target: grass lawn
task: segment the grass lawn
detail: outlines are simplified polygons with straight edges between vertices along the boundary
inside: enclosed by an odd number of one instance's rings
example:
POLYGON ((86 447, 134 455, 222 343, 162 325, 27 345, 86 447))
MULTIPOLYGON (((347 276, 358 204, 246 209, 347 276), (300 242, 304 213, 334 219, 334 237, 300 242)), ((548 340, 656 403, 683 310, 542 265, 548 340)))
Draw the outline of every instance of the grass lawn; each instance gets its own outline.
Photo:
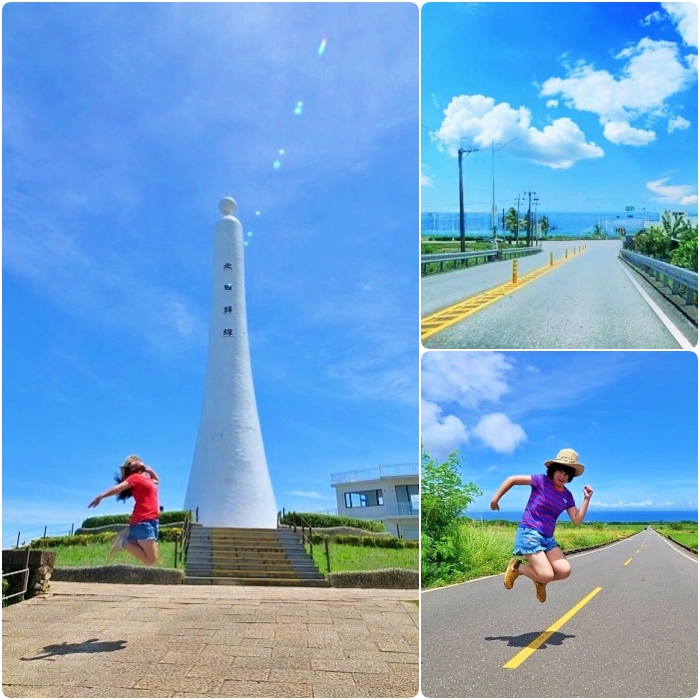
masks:
MULTIPOLYGON (((419 569, 419 549, 393 549, 373 547, 364 547, 330 542, 329 547, 331 566, 331 572, 348 571, 366 571, 389 568, 419 569)), ((313 552, 314 561, 323 575, 328 575, 328 570, 324 545, 315 545, 313 552)))
POLYGON ((678 523, 652 525, 660 533, 670 537, 680 543, 698 550, 698 523, 685 521, 678 523))
MULTIPOLYGON (((473 521, 465 519, 460 522, 452 534, 452 544, 454 555, 453 564, 449 573, 438 572, 428 563, 422 566, 422 586, 428 588, 466 581, 485 576, 499 574, 504 572, 511 557, 517 523, 495 523, 487 521, 473 521)), ((564 551, 610 542, 642 530, 646 526, 633 524, 587 525, 577 526, 564 522, 557 526, 554 536, 564 551)))
MULTIPOLYGON (((107 556, 111 543, 96 543, 85 546, 79 545, 47 547, 41 549, 56 552, 55 567, 70 566, 98 566, 110 564, 129 564, 139 566, 145 566, 139 560, 124 551, 120 551, 112 558, 108 560, 107 556)), ((165 568, 173 568, 175 543, 167 542, 160 542, 158 546, 159 554, 158 560, 154 566, 165 568)))

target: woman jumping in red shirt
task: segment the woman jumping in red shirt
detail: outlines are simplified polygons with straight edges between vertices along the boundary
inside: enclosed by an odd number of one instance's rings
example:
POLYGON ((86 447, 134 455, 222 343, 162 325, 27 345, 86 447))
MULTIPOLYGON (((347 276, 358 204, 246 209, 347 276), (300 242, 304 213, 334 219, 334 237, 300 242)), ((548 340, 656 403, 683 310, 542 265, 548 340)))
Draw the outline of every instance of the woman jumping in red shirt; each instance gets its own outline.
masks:
POLYGON ((124 549, 145 564, 152 565, 158 560, 158 527, 160 515, 157 486, 159 479, 154 470, 144 464, 140 457, 131 454, 120 468, 120 483, 96 497, 87 508, 97 507, 102 499, 116 494, 122 501, 130 496, 134 496, 135 504, 129 526, 120 532, 115 539, 109 554, 113 554, 120 549, 124 549))

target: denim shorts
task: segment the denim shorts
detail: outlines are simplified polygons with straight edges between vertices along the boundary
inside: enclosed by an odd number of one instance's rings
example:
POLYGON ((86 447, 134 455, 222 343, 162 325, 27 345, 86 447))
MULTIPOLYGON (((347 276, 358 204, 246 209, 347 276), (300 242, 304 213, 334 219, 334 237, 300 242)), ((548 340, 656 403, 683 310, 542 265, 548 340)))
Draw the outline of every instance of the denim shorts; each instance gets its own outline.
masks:
POLYGON ((534 529, 522 526, 518 526, 515 539, 513 555, 527 555, 536 553, 542 551, 547 552, 554 548, 559 546, 554 537, 546 537, 534 529))
POLYGON ((157 518, 135 523, 130 525, 130 530, 128 539, 132 541, 147 540, 158 540, 158 534, 159 522, 157 518))

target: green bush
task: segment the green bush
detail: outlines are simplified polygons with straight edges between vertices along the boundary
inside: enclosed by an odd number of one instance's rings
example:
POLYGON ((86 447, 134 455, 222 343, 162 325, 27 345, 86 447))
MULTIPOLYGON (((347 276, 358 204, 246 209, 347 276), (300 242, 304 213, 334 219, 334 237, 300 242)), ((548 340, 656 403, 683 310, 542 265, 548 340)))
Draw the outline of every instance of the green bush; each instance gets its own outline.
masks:
MULTIPOLYGON (((115 536, 115 532, 100 532, 98 533, 50 537, 43 537, 36 539, 31 542, 31 547, 35 549, 52 549, 58 547, 72 546, 75 545, 88 546, 92 544, 107 543, 111 542, 115 536)), ((179 539, 181 528, 159 528, 159 541, 166 542, 173 542, 179 539)))
MULTIPOLYGON (((81 528, 92 528, 115 524, 128 524, 131 518, 131 514, 115 514, 111 515, 103 515, 90 517, 83 521, 81 528)), ((165 511, 160 513, 160 525, 163 526, 174 523, 179 523, 183 522, 188 511, 180 510, 182 511, 165 511)))
POLYGON ((373 532, 385 532, 386 528, 381 522, 356 518, 315 513, 297 513, 293 511, 286 513, 281 520, 281 524, 302 526, 307 525, 313 528, 340 527, 344 526, 349 527, 353 527, 373 532))
POLYGON ((341 535, 330 536, 322 534, 314 534, 312 538, 313 544, 323 544, 326 539, 332 543, 349 545, 361 547, 370 547, 390 549, 417 549, 419 545, 418 541, 413 541, 396 538, 384 537, 380 538, 371 536, 341 535))

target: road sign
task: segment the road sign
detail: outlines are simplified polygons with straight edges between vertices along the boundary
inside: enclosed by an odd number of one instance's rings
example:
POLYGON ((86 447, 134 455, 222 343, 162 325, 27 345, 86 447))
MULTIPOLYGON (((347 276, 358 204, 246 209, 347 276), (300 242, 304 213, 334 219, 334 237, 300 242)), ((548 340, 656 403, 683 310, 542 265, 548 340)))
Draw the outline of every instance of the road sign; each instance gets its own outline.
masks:
POLYGON ((635 211, 635 206, 626 206, 625 209, 627 211, 635 211))

